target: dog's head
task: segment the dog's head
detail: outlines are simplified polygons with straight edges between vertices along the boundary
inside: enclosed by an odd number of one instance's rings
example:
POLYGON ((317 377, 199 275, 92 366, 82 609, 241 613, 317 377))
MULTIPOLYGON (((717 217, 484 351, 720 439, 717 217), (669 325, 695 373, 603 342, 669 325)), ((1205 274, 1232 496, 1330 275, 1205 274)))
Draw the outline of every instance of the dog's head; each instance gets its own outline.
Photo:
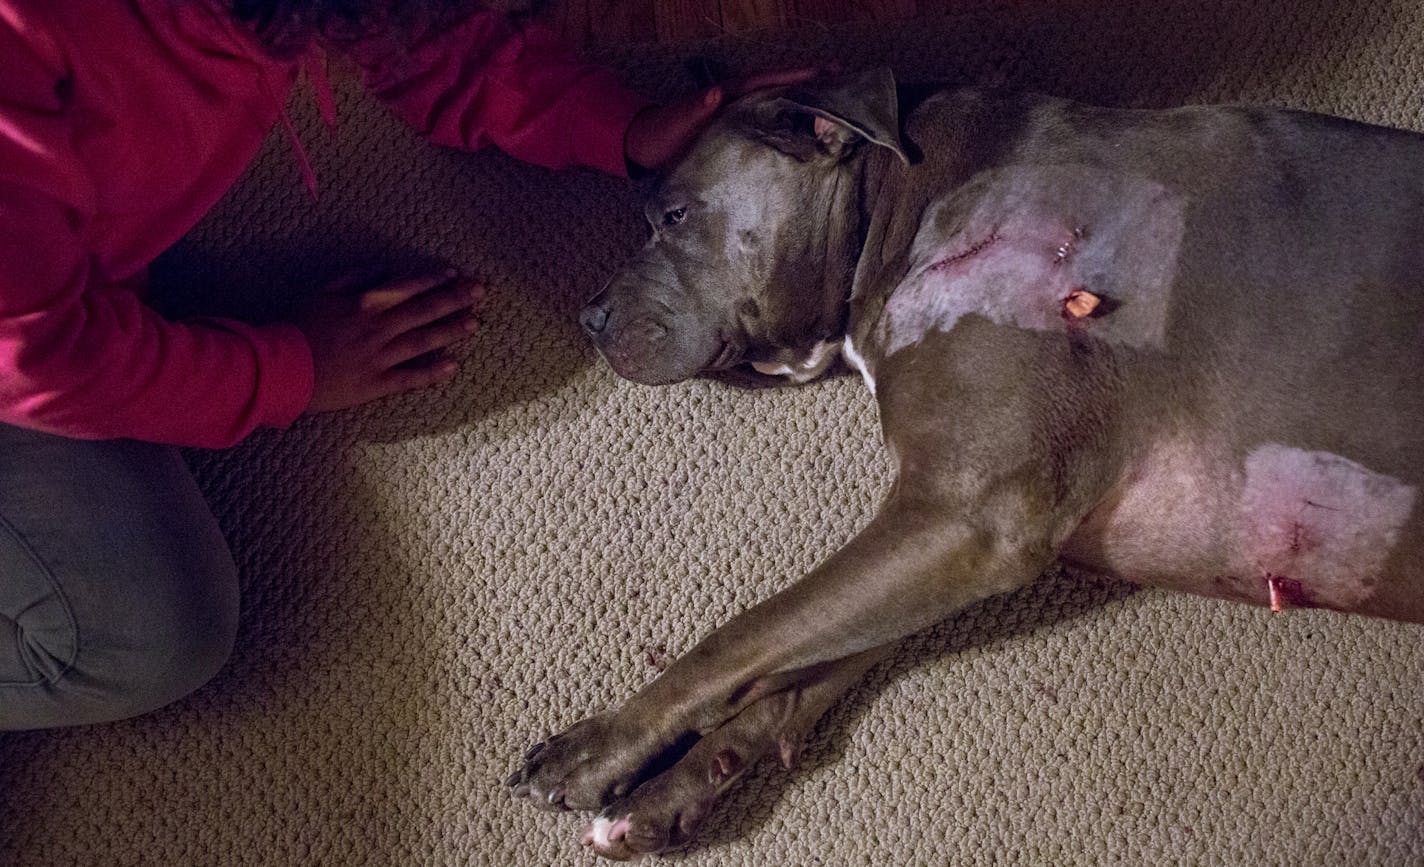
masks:
POLYGON ((667 384, 751 362, 763 371, 821 371, 829 362, 825 340, 839 340, 843 331, 856 242, 856 162, 869 148, 883 147, 906 159, 900 143, 895 82, 888 70, 877 70, 842 82, 753 93, 732 104, 699 138, 684 158, 659 181, 644 210, 653 232, 649 242, 580 313, 580 324, 619 375, 645 384, 667 384))

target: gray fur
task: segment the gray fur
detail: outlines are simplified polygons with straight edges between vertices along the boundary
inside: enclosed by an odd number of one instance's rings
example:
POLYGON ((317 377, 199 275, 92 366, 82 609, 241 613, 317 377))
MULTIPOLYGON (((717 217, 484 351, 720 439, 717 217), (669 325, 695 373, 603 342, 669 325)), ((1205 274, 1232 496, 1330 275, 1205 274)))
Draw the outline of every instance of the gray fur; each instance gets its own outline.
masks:
POLYGON ((883 74, 807 94, 757 94, 734 106, 666 180, 650 208, 655 238, 597 300, 596 342, 619 373, 644 382, 673 382, 715 367, 790 370, 817 345, 848 339, 874 388, 897 476, 877 516, 863 532, 798 583, 726 623, 618 710, 585 721, 541 748, 513 784, 554 806, 600 808, 623 836, 597 842, 603 855, 657 850, 684 840, 734 770, 795 740, 854 678, 902 638, 988 596, 1025 586, 1058 557, 1121 578, 1266 605, 1315 605, 1424 623, 1424 527, 1419 496, 1424 460, 1424 136, 1286 110, 1200 106, 1163 111, 1108 110, 1037 96, 966 90, 934 94, 907 114, 903 134, 883 128, 898 97, 883 74), (635 790, 653 756, 684 753, 689 734, 703 738, 673 769, 635 790), (1063 299, 1082 290, 1100 302, 1089 315, 1076 315, 1063 299), (662 213, 687 205, 686 220, 662 228, 662 213))

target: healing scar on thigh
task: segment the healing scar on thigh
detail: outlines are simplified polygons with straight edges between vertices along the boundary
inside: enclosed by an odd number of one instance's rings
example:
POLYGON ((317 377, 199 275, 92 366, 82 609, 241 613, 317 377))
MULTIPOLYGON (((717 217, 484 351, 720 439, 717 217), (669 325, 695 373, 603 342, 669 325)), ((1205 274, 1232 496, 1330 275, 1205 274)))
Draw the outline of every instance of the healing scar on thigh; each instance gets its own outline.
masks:
POLYGON ((1161 346, 1183 232, 1185 207, 1183 197, 1148 179, 1082 166, 1015 166, 979 178, 929 216, 912 253, 916 266, 887 302, 879 333, 887 354, 918 342, 929 331, 948 331, 966 314, 978 314, 1000 324, 1060 333, 1077 327, 1100 339, 1137 346, 1161 346))
POLYGON ((1253 450, 1245 460, 1245 484, 1240 503, 1240 554, 1257 579, 1270 587, 1273 607, 1319 605, 1348 609, 1373 595, 1388 557, 1415 504, 1416 488, 1329 452, 1309 451, 1269 443, 1253 450))

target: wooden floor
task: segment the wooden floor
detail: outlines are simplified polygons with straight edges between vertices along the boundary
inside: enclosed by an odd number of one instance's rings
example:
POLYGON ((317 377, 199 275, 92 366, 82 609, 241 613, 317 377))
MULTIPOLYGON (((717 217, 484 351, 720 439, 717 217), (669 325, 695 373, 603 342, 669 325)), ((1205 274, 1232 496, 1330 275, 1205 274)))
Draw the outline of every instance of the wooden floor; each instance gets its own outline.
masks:
POLYGON ((951 0, 763 0, 553 0, 545 15, 574 44, 586 47, 651 42, 676 42, 765 29, 786 29, 804 26, 824 26, 856 21, 896 20, 948 10, 955 3, 951 0))

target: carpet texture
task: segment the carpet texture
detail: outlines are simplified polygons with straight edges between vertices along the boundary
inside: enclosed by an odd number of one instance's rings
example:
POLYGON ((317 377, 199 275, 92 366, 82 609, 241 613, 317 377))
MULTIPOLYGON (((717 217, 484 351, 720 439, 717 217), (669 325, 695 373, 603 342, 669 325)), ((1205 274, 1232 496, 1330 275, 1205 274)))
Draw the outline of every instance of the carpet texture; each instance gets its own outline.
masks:
MULTIPOLYGON (((369 262, 450 261, 490 283, 484 331, 461 351, 465 367, 453 385, 260 434, 228 452, 190 455, 243 570, 243 624, 234 657, 216 680, 180 704, 141 719, 92 729, 0 736, 0 865, 583 865, 594 860, 578 846, 579 818, 545 814, 508 798, 502 782, 533 741, 631 693, 711 627, 789 583, 864 525, 887 482, 873 404, 857 380, 749 394, 702 382, 655 390, 618 381, 581 340, 570 315, 643 239, 633 187, 588 173, 548 173, 491 153, 468 155, 428 147, 347 85, 335 134, 320 127, 300 92, 294 108, 324 184, 319 202, 308 199, 283 139, 274 136, 247 178, 156 271, 157 283, 201 291, 172 293, 174 309, 272 310, 326 273, 369 262)), ((691 865, 1194 864, 1418 864, 1424 861, 1424 630, 1306 610, 1282 614, 1055 574, 1028 590, 983 604, 908 643, 822 720, 798 772, 764 766, 719 809, 702 843, 672 861, 691 865)), ((742 70, 831 58, 851 69, 886 62, 904 78, 1007 83, 1119 106, 1218 101, 1269 102, 1424 129, 1424 7, 1416 1, 1139 3, 966 3, 963 14, 891 27, 801 31, 607 55, 636 87, 663 97, 689 90, 681 61, 698 52, 742 70)))

